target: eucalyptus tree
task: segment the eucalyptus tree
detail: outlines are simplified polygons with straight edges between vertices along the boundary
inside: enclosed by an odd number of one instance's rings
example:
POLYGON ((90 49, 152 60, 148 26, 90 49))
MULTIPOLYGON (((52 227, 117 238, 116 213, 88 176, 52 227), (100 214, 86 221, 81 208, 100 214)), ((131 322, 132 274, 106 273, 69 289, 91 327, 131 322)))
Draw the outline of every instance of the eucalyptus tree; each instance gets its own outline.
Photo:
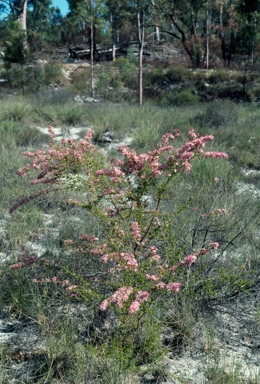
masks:
POLYGON ((162 0, 152 3, 156 17, 156 24, 162 32, 166 33, 181 43, 191 62, 194 67, 198 67, 202 65, 203 57, 202 52, 204 37, 206 33, 205 23, 209 15, 209 5, 207 0, 162 0))
POLYGON ((116 45, 119 41, 119 36, 120 30, 124 29, 129 21, 132 19, 131 7, 131 3, 126 0, 114 1, 116 0, 105 0, 105 4, 107 8, 107 21, 110 28, 112 41, 112 60, 115 61, 116 57, 116 45))
POLYGON ((96 46, 96 32, 100 27, 100 29, 104 28, 104 16, 106 12, 106 9, 103 2, 100 0, 68 0, 70 11, 71 9, 71 16, 76 24, 83 23, 85 27, 89 30, 90 54, 90 59, 91 63, 90 67, 91 89, 91 94, 94 98, 94 55, 97 51, 96 46))
POLYGON ((237 15, 239 26, 235 37, 236 51, 243 54, 246 54, 253 64, 255 60, 255 52, 260 43, 260 1, 243 0, 239 0, 239 1, 236 7, 237 15))
MULTIPOLYGON (((58 35, 53 33, 53 29, 59 24, 61 24, 62 17, 59 11, 52 6, 52 0, 0 0, 0 13, 7 13, 7 17, 4 19, 6 23, 6 40, 11 44, 20 44, 19 40, 21 40, 23 48, 23 53, 18 48, 19 56, 28 56, 28 47, 30 44, 30 48, 35 47, 41 43, 43 39, 48 35, 47 40, 53 41, 53 38, 58 35), (12 42, 12 34, 15 41, 12 42)), ((16 52, 13 48, 12 52, 16 52)))
POLYGON ((63 18, 61 14, 59 9, 54 7, 52 4, 52 0, 28 0, 27 19, 28 40, 30 47, 33 51, 40 49, 44 46, 45 42, 55 43, 59 43, 61 40, 61 29, 63 22, 63 18))
POLYGON ((26 21, 27 10, 28 0, 0 0, 0 5, 1 3, 0 10, 2 12, 6 12, 7 14, 9 10, 12 17, 17 19, 20 25, 22 30, 26 31, 27 28, 26 21))
POLYGON ((26 17, 27 13, 27 0, 0 0, 1 5, 0 10, 2 12, 9 12, 8 16, 5 21, 6 28, 5 29, 5 39, 4 43, 5 47, 5 54, 4 58, 5 66, 8 67, 11 62, 15 62, 21 64, 21 69, 27 60, 28 56, 27 31, 26 17))

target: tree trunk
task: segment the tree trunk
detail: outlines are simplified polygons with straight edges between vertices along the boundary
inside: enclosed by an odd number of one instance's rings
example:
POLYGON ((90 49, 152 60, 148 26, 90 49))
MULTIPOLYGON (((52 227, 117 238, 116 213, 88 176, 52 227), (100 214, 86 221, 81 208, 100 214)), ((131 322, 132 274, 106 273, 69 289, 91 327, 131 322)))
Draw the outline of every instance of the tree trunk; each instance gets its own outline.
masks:
POLYGON ((20 23, 22 29, 26 32, 27 29, 26 24, 27 6, 27 0, 19 0, 18 11, 18 19, 20 23))
POLYGON ((160 41, 160 30, 158 26, 156 26, 155 29, 154 33, 155 31, 155 40, 158 44, 160 41))
POLYGON ((21 27, 22 32, 23 30, 23 35, 20 37, 24 40, 22 40, 23 49, 22 56, 24 61, 26 61, 28 56, 28 52, 27 35, 27 27, 26 23, 27 11, 27 0, 19 0, 17 9, 18 13, 18 21, 21 27))
MULTIPOLYGON (((160 29, 158 25, 154 27, 154 39, 158 44, 160 41, 160 29)), ((152 0, 151 3, 154 8, 156 6, 155 1, 156 0, 152 0)), ((157 19, 159 18, 155 17, 155 21, 157 24, 157 19)))
POLYGON ((207 3, 206 18, 206 69, 209 69, 209 37, 210 21, 210 17, 209 6, 207 3))
POLYGON ((137 11, 138 34, 139 46, 139 62, 138 81, 138 85, 139 107, 141 107, 143 103, 143 57, 144 37, 144 22, 143 11, 142 9, 137 11))
POLYGON ((110 20, 112 27, 112 61, 114 62, 116 59, 116 32, 113 21, 113 15, 111 14, 110 20))
POLYGON ((90 31, 91 39, 90 44, 91 62, 90 68, 91 82, 91 95, 94 99, 94 39, 93 24, 93 20, 91 20, 90 27, 90 31))

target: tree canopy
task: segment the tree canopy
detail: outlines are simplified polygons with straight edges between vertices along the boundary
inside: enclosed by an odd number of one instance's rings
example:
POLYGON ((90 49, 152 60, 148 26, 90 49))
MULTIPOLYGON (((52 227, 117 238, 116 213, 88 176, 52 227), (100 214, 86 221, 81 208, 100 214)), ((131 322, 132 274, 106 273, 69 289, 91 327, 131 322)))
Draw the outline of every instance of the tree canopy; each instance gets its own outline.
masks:
MULTIPOLYGON (((54 7, 51 0, 0 0, 0 12, 2 16, 0 23, 0 29, 2 45, 6 37, 9 25, 17 20, 26 34, 27 42, 33 51, 41 49, 45 44, 64 45, 81 45, 86 48, 91 42, 90 30, 92 25, 94 52, 97 51, 97 44, 114 46, 124 42, 140 41, 140 27, 143 27, 144 39, 155 35, 158 43, 160 39, 167 43, 172 43, 180 46, 186 54, 190 64, 194 67, 207 67, 213 54, 218 50, 222 55, 223 62, 227 65, 234 54, 247 55, 254 59, 256 48, 260 41, 259 24, 260 1, 240 0, 137 0, 132 1, 120 0, 67 0, 70 12, 64 18, 58 9, 54 7)), ((115 48, 113 58, 115 58, 115 48)))

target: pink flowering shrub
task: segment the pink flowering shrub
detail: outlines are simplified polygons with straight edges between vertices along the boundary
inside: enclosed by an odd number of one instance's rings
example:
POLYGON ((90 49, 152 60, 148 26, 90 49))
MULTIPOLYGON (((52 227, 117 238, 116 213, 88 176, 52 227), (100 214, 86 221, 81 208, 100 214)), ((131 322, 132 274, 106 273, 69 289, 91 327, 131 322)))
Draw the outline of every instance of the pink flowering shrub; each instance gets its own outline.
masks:
MULTIPOLYGON (((10 210, 11 213, 22 204, 43 193, 47 193, 58 186, 79 191, 79 197, 83 197, 69 202, 89 211, 98 218, 100 225, 100 237, 90 233, 83 234, 74 244, 70 239, 65 242, 66 246, 87 257, 99 258, 107 269, 107 274, 111 282, 111 289, 100 303, 100 309, 105 311, 110 304, 134 314, 148 302, 161 295, 173 295, 179 292, 182 286, 181 278, 185 269, 190 269, 199 258, 217 249, 219 245, 218 242, 204 243, 188 256, 175 250, 166 234, 170 231, 170 214, 166 212, 163 202, 174 178, 178 177, 183 173, 191 173, 193 160, 201 158, 218 158, 227 159, 227 153, 203 151, 206 143, 214 138, 210 135, 201 137, 191 128, 185 145, 175 149, 174 142, 175 137, 180 135, 179 130, 164 135, 157 148, 146 153, 138 154, 131 148, 124 146, 119 147, 119 156, 112 162, 106 162, 104 157, 91 142, 92 134, 90 130, 81 142, 64 138, 60 144, 49 144, 49 150, 23 153, 32 161, 18 173, 21 177, 31 171, 38 173, 31 182, 32 187, 43 184, 48 186, 15 204, 10 210)), ((213 214, 218 215, 224 213, 223 208, 213 214)), ((49 127, 50 134, 54 137, 53 129, 49 127)), ((77 288, 74 284, 66 290, 77 288)), ((20 268, 19 265, 11 268, 20 268)))

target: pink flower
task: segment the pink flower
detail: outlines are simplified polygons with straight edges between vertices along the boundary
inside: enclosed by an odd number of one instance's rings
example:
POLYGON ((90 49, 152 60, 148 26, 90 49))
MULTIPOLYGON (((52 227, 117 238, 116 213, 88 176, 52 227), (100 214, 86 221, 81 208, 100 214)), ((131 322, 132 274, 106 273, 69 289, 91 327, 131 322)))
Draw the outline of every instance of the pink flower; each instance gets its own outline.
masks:
POLYGON ((145 291, 138 291, 136 294, 136 298, 131 304, 129 308, 129 313, 134 314, 139 311, 141 304, 145 301, 147 301, 150 295, 149 292, 145 291))
POLYGON ((228 154, 224 152, 213 152, 209 151, 204 153, 204 158, 210 158, 208 157, 215 158, 219 158, 228 159, 228 154))
POLYGON ((160 283, 155 284, 155 287, 159 289, 162 289, 166 287, 166 283, 162 282, 158 282, 160 283))
POLYGON ((73 244, 73 241, 70 239, 66 240, 64 240, 64 243, 66 247, 67 247, 72 244, 73 244))
POLYGON ((101 258, 101 260, 105 263, 107 263, 109 259, 109 254, 104 254, 101 258))
POLYGON ((19 262, 10 266, 10 269, 13 270, 22 268, 24 265, 24 263, 23 262, 19 262))
POLYGON ((171 293, 176 293, 180 291, 180 288, 182 284, 181 283, 177 283, 173 282, 174 283, 170 283, 166 285, 166 287, 169 291, 170 290, 171 293))
POLYGON ((218 181, 220 180, 217 176, 216 178, 215 176, 214 181, 216 184, 220 182, 218 181))
POLYGON ((214 249, 215 249, 215 250, 219 248, 219 243, 217 242, 213 242, 209 244, 211 245, 210 246, 214 249))
POLYGON ((152 255, 150 259, 154 261, 158 261, 162 258, 157 254, 153 254, 155 255, 152 255))
POLYGON ((188 267, 189 267, 194 263, 196 262, 197 258, 195 255, 190 255, 186 257, 183 259, 184 263, 185 261, 188 267))
POLYGON ((107 308, 109 303, 107 299, 106 299, 102 301, 100 305, 100 309, 103 311, 105 311, 107 308))
POLYGON ((150 293, 146 291, 138 291, 136 294, 136 300, 140 302, 141 304, 143 301, 147 301, 150 295, 150 293))
POLYGON ((48 127, 48 131, 52 138, 55 138, 56 136, 55 132, 52 126, 49 125, 48 127))
POLYGON ((73 285, 69 286, 65 289, 69 291, 77 289, 79 287, 76 285, 73 285))
POLYGON ((124 269, 130 269, 136 272, 138 269, 138 263, 134 255, 135 254, 124 253, 120 253, 120 257, 122 261, 126 263, 124 267, 124 269))
POLYGON ((146 274, 146 278, 149 280, 154 281, 158 281, 159 277, 155 275, 152 275, 146 274))
POLYGON ((132 228, 134 239, 137 244, 139 244, 141 240, 141 233, 139 225, 137 222, 132 222, 132 228))
POLYGON ((139 301, 135 300, 136 301, 133 301, 129 308, 129 313, 134 314, 139 311, 141 303, 139 301))
POLYGON ((132 287, 120 287, 110 298, 106 299, 108 300, 108 302, 114 303, 120 308, 122 308, 124 300, 125 301, 127 301, 133 290, 132 287))

